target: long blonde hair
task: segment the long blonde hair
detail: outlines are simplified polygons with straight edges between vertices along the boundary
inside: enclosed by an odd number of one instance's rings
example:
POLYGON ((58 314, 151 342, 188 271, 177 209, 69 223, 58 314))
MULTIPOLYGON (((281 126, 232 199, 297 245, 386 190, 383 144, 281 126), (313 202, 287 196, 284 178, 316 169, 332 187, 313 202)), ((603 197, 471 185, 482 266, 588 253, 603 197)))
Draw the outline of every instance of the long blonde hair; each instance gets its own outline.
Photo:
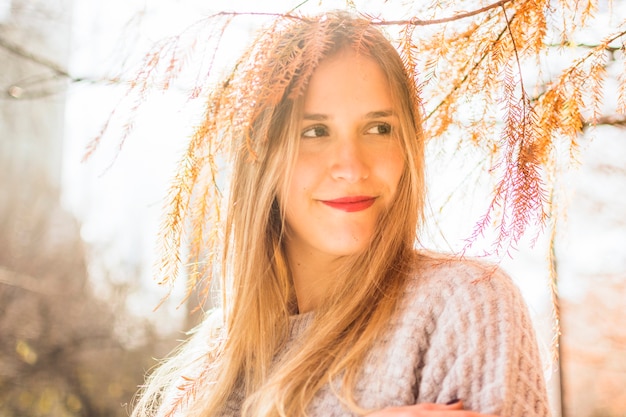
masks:
POLYGON ((188 416, 217 416, 233 392, 239 392, 244 400, 242 407, 242 416, 301 416, 314 395, 322 386, 341 376, 343 401, 355 411, 362 412, 351 393, 365 355, 392 315, 414 261, 413 247, 422 217, 424 196, 423 147, 419 100, 411 69, 406 68, 398 52, 370 20, 339 11, 311 18, 287 17, 280 19, 258 39, 237 64, 235 70, 216 92, 209 104, 201 137, 212 141, 211 133, 231 140, 234 159, 227 215, 224 223, 221 272, 224 295, 220 319, 207 318, 195 335, 150 377, 133 415, 173 414, 180 406, 188 416), (294 314, 295 296, 282 241, 285 231, 283 210, 276 198, 290 174, 297 150, 304 95, 308 81, 320 61, 346 48, 373 59, 385 73, 400 122, 395 132, 405 151, 405 166, 394 202, 380 220, 380 225, 366 251, 347 258, 329 295, 316 310, 313 322, 294 351, 288 351, 277 365, 272 360, 288 338, 289 315, 294 314), (225 96, 236 98, 230 107, 223 104, 225 96))

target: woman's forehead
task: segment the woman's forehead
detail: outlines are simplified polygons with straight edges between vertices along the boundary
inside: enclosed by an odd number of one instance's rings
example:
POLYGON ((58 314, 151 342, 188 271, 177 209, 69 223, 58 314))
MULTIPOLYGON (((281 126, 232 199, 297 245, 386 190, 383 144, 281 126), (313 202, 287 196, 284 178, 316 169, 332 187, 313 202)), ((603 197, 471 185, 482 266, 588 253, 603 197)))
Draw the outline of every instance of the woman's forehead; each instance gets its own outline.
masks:
POLYGON ((304 109, 305 113, 317 112, 323 108, 329 100, 344 98, 346 103, 358 107, 373 100, 379 101, 381 106, 387 109, 393 108, 389 80, 383 69, 376 61, 369 57, 353 50, 344 50, 322 60, 313 72, 304 95, 304 109), (322 107, 314 110, 310 107, 322 107))

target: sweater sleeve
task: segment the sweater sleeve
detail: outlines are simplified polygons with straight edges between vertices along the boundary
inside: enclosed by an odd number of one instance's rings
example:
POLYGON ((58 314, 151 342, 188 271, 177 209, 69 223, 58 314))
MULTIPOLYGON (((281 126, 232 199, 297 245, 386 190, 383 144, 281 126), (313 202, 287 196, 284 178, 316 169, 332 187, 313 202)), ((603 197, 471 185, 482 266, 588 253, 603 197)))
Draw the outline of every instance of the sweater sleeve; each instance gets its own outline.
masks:
POLYGON ((542 368, 533 327, 525 304, 518 289, 507 275, 497 268, 489 269, 468 262, 449 269, 436 283, 436 296, 440 301, 438 311, 433 312, 434 327, 431 334, 429 346, 423 359, 419 397, 440 403, 455 399, 462 399, 466 409, 506 417, 521 417, 546 416, 550 414, 542 368))

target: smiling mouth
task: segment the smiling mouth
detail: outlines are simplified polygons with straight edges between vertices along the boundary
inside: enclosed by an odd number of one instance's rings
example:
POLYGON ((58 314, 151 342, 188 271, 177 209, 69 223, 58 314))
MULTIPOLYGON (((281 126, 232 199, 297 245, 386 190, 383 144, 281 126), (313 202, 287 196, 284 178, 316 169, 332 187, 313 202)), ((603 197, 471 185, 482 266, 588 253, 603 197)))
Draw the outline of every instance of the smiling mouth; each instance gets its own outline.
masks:
POLYGON ((332 200, 321 200, 322 203, 332 208, 348 212, 355 212, 364 210, 370 207, 375 203, 376 197, 366 196, 353 196, 351 197, 345 197, 332 200))

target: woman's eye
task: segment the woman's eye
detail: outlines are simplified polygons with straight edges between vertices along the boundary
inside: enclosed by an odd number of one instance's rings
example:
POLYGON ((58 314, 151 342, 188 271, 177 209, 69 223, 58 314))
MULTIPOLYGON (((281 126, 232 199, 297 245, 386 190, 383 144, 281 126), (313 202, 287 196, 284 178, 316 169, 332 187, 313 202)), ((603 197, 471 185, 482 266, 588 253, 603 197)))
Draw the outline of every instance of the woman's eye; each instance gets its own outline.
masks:
POLYGON ((307 138, 316 138, 326 136, 328 136, 328 132, 326 127, 324 126, 313 126, 306 129, 302 132, 302 137, 307 138))
POLYGON ((384 135, 390 134, 392 129, 391 125, 387 123, 379 123, 369 128, 366 132, 367 134, 384 135))

